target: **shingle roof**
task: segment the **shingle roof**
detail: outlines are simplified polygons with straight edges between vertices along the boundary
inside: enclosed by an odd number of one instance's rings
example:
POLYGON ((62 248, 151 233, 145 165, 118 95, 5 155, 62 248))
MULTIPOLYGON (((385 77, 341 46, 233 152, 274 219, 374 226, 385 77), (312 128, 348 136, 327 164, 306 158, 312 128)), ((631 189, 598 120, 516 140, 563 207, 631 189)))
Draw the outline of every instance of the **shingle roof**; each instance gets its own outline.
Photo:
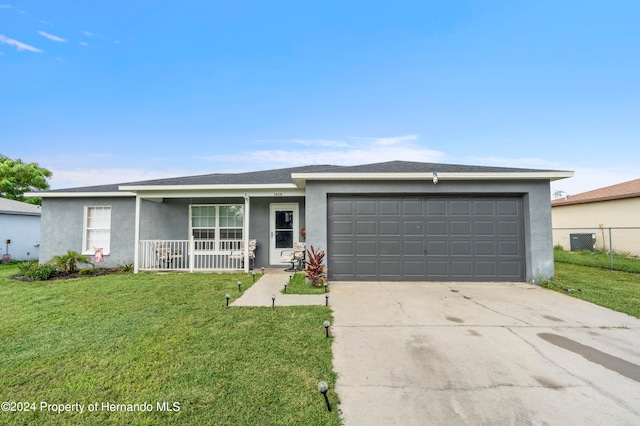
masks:
POLYGON ((33 205, 31 204, 3 198, 0 198, 0 213, 6 214, 29 215, 41 215, 41 210, 40 206, 33 205))
POLYGON ((53 190, 47 192, 63 193, 118 192, 120 186, 137 186, 226 185, 279 184, 288 184, 293 183, 291 173, 416 173, 447 172, 483 172, 487 173, 504 172, 544 172, 548 170, 479 166, 399 161, 392 161, 388 162, 351 166, 323 165, 312 165, 288 168, 238 173, 219 173, 191 176, 168 178, 134 182, 53 190))
POLYGON ((618 184, 590 191, 571 196, 567 198, 553 200, 551 204, 552 206, 556 206, 587 203, 620 199, 640 197, 640 179, 636 179, 634 180, 618 184))
POLYGON ((497 167, 434 163, 411 162, 405 161, 392 161, 388 162, 353 166, 345 166, 335 170, 336 172, 347 173, 351 172, 356 173, 427 173, 436 172, 465 173, 482 172, 486 173, 505 172, 510 172, 514 173, 521 172, 543 172, 547 170, 497 167))
POLYGON ((220 173, 148 180, 144 181, 126 182, 115 184, 59 189, 48 191, 49 192, 118 192, 120 186, 136 186, 147 185, 152 186, 179 185, 215 185, 236 184, 240 185, 247 184, 264 184, 291 183, 291 173, 319 172, 340 166, 320 165, 316 166, 308 166, 270 170, 252 172, 236 173, 220 173))

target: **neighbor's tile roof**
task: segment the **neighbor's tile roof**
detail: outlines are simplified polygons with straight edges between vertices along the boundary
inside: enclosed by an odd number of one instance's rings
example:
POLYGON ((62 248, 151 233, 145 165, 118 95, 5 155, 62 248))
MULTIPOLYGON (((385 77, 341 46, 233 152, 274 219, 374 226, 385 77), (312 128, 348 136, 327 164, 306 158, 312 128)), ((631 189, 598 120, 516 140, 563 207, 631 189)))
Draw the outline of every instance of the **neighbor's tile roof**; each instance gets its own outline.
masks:
POLYGON ((294 173, 411 173, 449 172, 461 173, 466 172, 482 172, 486 173, 503 172, 544 172, 548 170, 498 167, 432 163, 411 162, 403 161, 392 161, 388 162, 351 166, 323 165, 312 165, 279 169, 238 173, 218 173, 192 176, 168 178, 115 184, 52 190, 48 192, 88 193, 93 192, 118 192, 120 186, 156 186, 175 185, 179 186, 186 185, 229 185, 278 184, 293 183, 291 176, 294 173))
POLYGON ((0 198, 0 213, 8 214, 29 215, 41 215, 41 210, 40 206, 8 199, 4 198, 0 198))
POLYGON ((587 203, 620 199, 629 198, 640 197, 640 179, 636 179, 631 181, 626 182, 606 187, 570 196, 567 198, 558 199, 552 201, 552 207, 566 205, 587 203))

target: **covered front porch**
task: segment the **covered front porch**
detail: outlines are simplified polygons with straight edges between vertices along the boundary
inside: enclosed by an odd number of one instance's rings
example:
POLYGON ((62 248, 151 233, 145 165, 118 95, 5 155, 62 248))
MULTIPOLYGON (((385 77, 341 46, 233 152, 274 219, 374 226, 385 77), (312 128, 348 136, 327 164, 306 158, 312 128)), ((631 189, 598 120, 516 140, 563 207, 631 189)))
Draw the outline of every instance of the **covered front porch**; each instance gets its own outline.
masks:
POLYGON ((134 259, 134 272, 145 271, 219 272, 238 271, 249 272, 252 268, 289 266, 280 260, 282 251, 293 248, 293 243, 301 240, 301 231, 304 227, 304 194, 298 189, 292 189, 285 192, 274 192, 262 186, 246 192, 224 190, 190 191, 171 190, 161 191, 144 188, 136 188, 134 259))

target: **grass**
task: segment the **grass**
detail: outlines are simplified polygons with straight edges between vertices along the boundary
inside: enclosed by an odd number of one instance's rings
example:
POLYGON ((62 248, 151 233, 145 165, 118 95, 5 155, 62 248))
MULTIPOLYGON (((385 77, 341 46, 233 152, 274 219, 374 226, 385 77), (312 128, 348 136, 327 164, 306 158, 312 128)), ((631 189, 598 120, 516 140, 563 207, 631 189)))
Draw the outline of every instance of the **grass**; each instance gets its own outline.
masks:
POLYGON ((329 397, 334 408, 339 401, 332 389, 337 377, 332 370, 331 339, 324 336, 323 320, 332 320, 330 308, 320 306, 306 307, 250 308, 226 307, 225 293, 238 298, 237 280, 244 290, 252 285, 252 276, 243 274, 129 274, 31 283, 6 279, 17 272, 17 265, 0 267, 0 391, 2 401, 30 401, 36 404, 36 411, 0 413, 0 424, 132 424, 139 425, 172 424, 262 424, 340 425, 336 409, 329 413, 317 388, 318 380, 326 380, 330 386, 329 397), (39 411, 41 400, 53 404, 85 404, 85 413, 39 411), (124 404, 151 404, 152 410, 146 413, 103 410, 101 403, 124 404), (157 405, 165 402, 180 409, 173 412, 159 411, 157 405), (87 413, 88 405, 98 402, 97 410, 87 413))
MULTIPOLYGON (((556 262, 602 268, 611 269, 611 261, 610 254, 604 251, 586 251, 572 252, 563 250, 561 247, 554 247, 554 256, 556 262)), ((613 253, 613 264, 615 270, 636 273, 640 273, 640 258, 630 256, 622 254, 613 253)))
POLYGON ((555 265, 555 278, 541 284, 546 287, 593 303, 602 306, 640 318, 640 274, 618 271, 613 271, 599 268, 573 264, 557 261, 555 265))
MULTIPOLYGON (((325 287, 314 287, 309 284, 305 282, 305 278, 304 273, 297 273, 293 275, 287 286, 286 294, 321 294, 325 293, 325 287)), ((284 286, 280 293, 284 293, 284 286)))

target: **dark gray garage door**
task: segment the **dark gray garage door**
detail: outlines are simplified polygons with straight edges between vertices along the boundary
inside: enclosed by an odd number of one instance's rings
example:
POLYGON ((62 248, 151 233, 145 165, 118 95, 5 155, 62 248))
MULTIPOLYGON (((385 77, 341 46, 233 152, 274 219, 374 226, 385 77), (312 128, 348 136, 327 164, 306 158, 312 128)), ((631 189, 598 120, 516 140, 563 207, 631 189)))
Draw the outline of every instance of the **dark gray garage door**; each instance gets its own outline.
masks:
POLYGON ((370 197, 348 196, 330 196, 328 202, 328 258, 329 278, 335 280, 359 281, 368 280, 411 281, 416 280, 443 281, 524 281, 524 247, 522 201, 521 197, 452 197, 380 196, 370 197))

